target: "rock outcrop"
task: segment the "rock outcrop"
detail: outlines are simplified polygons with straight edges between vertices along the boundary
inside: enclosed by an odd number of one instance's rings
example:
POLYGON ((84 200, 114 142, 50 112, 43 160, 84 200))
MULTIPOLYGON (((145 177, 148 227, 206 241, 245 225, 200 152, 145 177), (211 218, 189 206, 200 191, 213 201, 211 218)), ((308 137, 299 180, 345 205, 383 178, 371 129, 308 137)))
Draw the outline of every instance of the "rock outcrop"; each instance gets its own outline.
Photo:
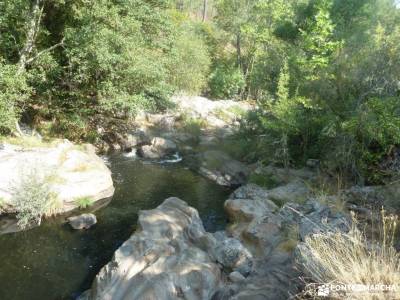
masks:
POLYGON ((148 299, 224 299, 247 299, 282 300, 297 294, 302 287, 300 280, 301 274, 296 264, 296 246, 311 234, 340 230, 345 231, 349 230, 351 223, 349 216, 328 204, 322 204, 312 196, 306 185, 300 180, 295 180, 269 190, 253 184, 244 185, 234 191, 225 203, 225 209, 230 221, 226 230, 213 233, 205 232, 197 211, 178 198, 168 198, 156 209, 140 212, 137 231, 116 251, 112 261, 101 270, 94 281, 91 289, 83 294, 80 299, 92 300, 97 299, 133 299, 137 300, 148 299))
POLYGON ((130 151, 134 148, 138 149, 145 144, 149 145, 153 137, 162 137, 170 140, 174 142, 178 145, 190 143, 198 143, 202 145, 212 145, 232 135, 239 124, 239 120, 249 111, 254 109, 254 105, 244 101, 223 100, 215 101, 202 97, 194 96, 175 96, 170 100, 174 108, 163 113, 154 114, 146 112, 138 113, 130 129, 122 123, 121 126, 113 126, 114 122, 106 122, 108 130, 102 128, 98 128, 98 132, 102 137, 97 145, 99 152, 116 151, 130 151), (200 131, 195 133, 190 130, 190 120, 201 125, 200 131))
POLYGON ((140 212, 138 223, 138 229, 115 253, 112 261, 105 266, 96 277, 90 291, 83 294, 80 299, 99 299, 104 300, 135 299, 155 299, 159 300, 168 299, 211 299, 216 291, 221 287, 223 283, 221 271, 219 267, 207 252, 207 248, 215 242, 205 231, 197 211, 178 198, 168 198, 156 209, 140 212))
POLYGON ((45 183, 49 186, 57 201, 56 209, 58 213, 67 212, 79 207, 79 199, 87 198, 93 203, 99 200, 113 196, 114 188, 111 173, 101 158, 96 155, 94 149, 91 145, 81 146, 76 146, 64 139, 62 143, 31 147, 23 146, 17 146, 4 143, 0 151, 0 189, 1 209, 3 213, 9 213, 18 212, 15 206, 13 194, 18 190, 21 179, 30 176, 35 176, 45 183))

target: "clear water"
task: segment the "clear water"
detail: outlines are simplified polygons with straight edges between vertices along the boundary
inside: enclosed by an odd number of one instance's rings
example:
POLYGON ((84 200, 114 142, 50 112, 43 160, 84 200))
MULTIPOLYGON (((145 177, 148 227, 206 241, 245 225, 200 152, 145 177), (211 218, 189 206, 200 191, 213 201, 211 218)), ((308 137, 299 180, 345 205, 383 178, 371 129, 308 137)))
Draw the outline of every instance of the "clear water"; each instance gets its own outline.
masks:
POLYGON ((155 207, 168 197, 175 196, 183 199, 198 210, 208 231, 215 231, 224 227, 226 221, 223 212, 223 203, 230 191, 215 184, 186 169, 183 163, 169 164, 152 164, 140 161, 121 155, 116 155, 109 158, 110 166, 112 170, 116 190, 113 198, 109 205, 94 212, 98 219, 98 224, 86 231, 73 231, 65 222, 65 216, 46 221, 42 226, 23 232, 0 235, 0 300, 43 300, 74 299, 83 291, 89 288, 94 277, 103 265, 109 261, 113 253, 132 233, 135 229, 138 212, 142 209, 150 209, 155 207))

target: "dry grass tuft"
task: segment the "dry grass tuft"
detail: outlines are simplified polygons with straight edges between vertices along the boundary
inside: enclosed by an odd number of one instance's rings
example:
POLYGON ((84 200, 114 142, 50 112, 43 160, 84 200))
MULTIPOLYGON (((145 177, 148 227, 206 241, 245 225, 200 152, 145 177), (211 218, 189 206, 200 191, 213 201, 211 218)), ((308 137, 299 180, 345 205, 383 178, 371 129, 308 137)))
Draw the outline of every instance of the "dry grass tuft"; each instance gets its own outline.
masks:
POLYGON ((305 242, 305 247, 299 247, 301 264, 314 281, 318 283, 353 284, 376 285, 376 284, 393 285, 397 285, 397 290, 389 295, 384 293, 347 293, 342 299, 400 299, 400 254, 394 247, 394 243, 397 226, 398 217, 393 215, 387 216, 383 210, 381 216, 382 222, 380 230, 382 234, 374 240, 368 240, 365 235, 358 230, 355 225, 348 234, 339 232, 314 235, 307 238, 305 242))

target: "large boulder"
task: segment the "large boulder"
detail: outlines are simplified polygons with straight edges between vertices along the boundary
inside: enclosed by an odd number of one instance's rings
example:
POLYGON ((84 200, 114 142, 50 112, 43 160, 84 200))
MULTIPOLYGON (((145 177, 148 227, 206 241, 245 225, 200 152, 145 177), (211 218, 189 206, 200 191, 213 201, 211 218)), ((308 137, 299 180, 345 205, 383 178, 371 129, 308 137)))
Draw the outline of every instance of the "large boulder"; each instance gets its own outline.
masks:
POLYGON ((37 188, 34 186, 29 186, 29 183, 32 178, 32 185, 46 185, 50 193, 55 196, 54 213, 61 213, 69 211, 79 207, 80 203, 80 199, 90 199, 90 203, 92 204, 99 200, 112 196, 114 192, 114 188, 110 170, 108 169, 103 160, 95 154, 94 147, 90 145, 82 146, 76 146, 66 140, 62 142, 47 144, 41 144, 33 147, 19 146, 3 143, 3 147, 0 150, 0 190, 1 210, 5 213, 18 212, 18 208, 15 205, 15 197, 12 197, 22 188, 37 188))
POLYGON ((159 159, 175 153, 177 151, 177 147, 175 143, 170 140, 164 138, 158 137, 154 137, 151 141, 150 145, 144 145, 140 148, 139 149, 139 153, 142 157, 150 159, 159 159))
POLYGON ((234 123, 238 119, 247 112, 255 108, 254 106, 245 101, 223 100, 215 101, 199 96, 174 96, 171 101, 176 105, 178 110, 194 118, 204 120, 210 128, 223 128, 234 123))
POLYGON ((206 234, 197 211, 178 198, 168 198, 156 209, 140 212, 137 231, 116 251, 112 260, 99 273, 94 280, 91 290, 83 294, 80 299, 99 299, 104 300, 135 299, 156 299, 160 300, 181 299, 210 299, 223 283, 220 270, 218 266, 206 251, 196 246, 206 234))
POLYGON ((237 239, 230 237, 223 231, 212 234, 205 232, 197 211, 178 198, 168 198, 156 209, 140 212, 137 231, 116 251, 112 260, 99 273, 92 284, 92 288, 81 295, 80 300, 100 299, 104 300, 135 299, 141 300, 150 299, 170 300, 175 299, 269 299, 274 300, 285 299, 296 292, 296 279, 298 275, 293 267, 291 254, 277 249, 270 253, 259 254, 255 256, 237 239))
POLYGON ((270 189, 263 188, 253 184, 248 184, 240 187, 231 194, 230 198, 226 201, 224 206, 230 221, 226 233, 240 241, 244 248, 249 250, 252 256, 252 263, 251 270, 244 279, 236 274, 228 276, 232 284, 223 286, 218 293, 220 299, 288 299, 290 295, 295 295, 301 287, 300 274, 296 264, 295 253, 296 246, 309 235, 322 232, 347 231, 350 227, 351 222, 348 214, 338 211, 334 205, 320 203, 317 199, 311 198, 308 188, 299 180, 288 181, 282 181, 283 185, 270 189), (279 208, 275 203, 284 204, 279 208))

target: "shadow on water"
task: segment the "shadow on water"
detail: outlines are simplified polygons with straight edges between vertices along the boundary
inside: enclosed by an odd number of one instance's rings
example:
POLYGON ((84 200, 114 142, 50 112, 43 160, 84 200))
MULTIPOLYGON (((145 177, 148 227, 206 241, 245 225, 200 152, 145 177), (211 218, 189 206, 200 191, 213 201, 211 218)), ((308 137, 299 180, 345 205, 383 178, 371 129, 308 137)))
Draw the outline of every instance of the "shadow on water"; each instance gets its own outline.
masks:
POLYGON ((65 217, 55 218, 45 222, 40 226, 24 232, 0 235, 0 299, 14 300, 43 300, 74 299, 83 291, 89 288, 94 277, 103 265, 111 259, 113 253, 132 233, 135 229, 139 210, 155 208, 166 198, 172 196, 180 197, 198 210, 207 231, 215 231, 223 228, 226 221, 223 211, 223 203, 227 198, 230 191, 211 182, 188 170, 182 163, 172 164, 151 164, 120 155, 116 155, 109 158, 110 165, 113 175, 116 190, 113 198, 109 205, 95 212, 99 223, 87 231, 73 231, 65 222, 65 217))

